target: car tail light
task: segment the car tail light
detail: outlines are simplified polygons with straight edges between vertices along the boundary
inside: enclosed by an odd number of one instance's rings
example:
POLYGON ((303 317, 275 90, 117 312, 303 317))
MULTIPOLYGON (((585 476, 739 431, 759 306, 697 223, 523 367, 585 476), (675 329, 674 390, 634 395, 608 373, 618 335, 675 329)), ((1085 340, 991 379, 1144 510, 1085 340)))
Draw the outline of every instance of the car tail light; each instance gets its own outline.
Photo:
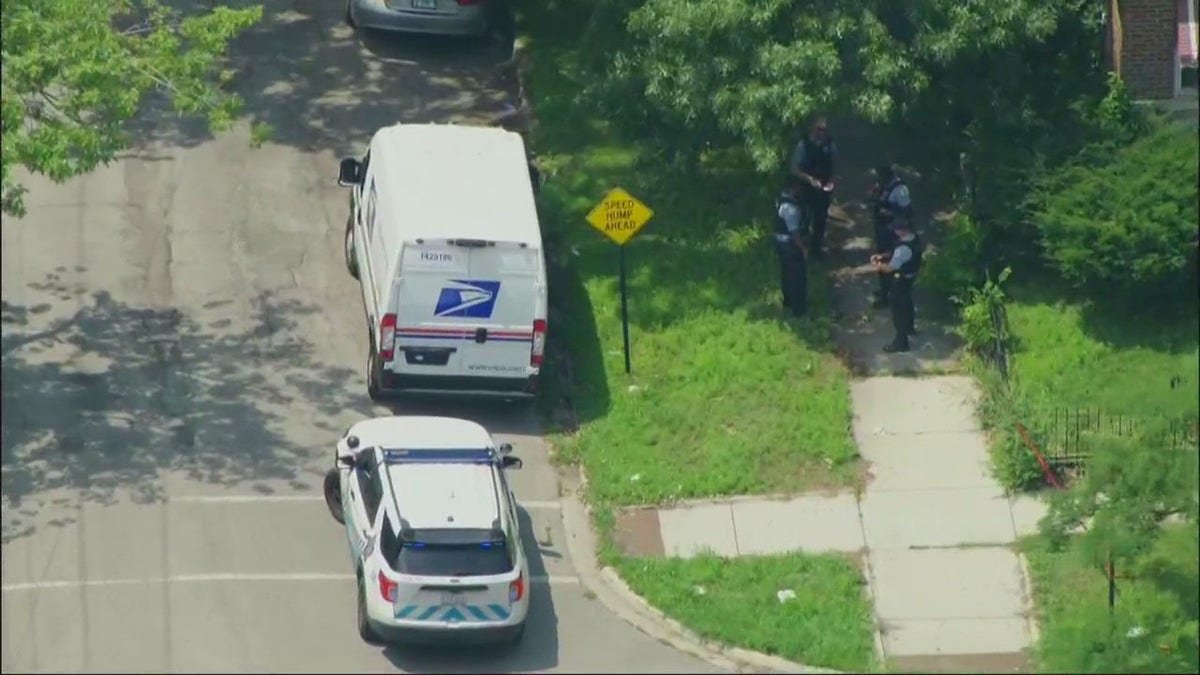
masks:
POLYGON ((546 319, 535 319, 533 323, 532 346, 531 345, 530 365, 534 367, 539 367, 543 364, 547 325, 546 319))
POLYGON ((509 602, 515 602, 520 600, 524 597, 525 591, 525 582, 524 582, 523 573, 517 577, 517 579, 509 583, 509 602))
POLYGON ((387 602, 395 602, 398 592, 398 583, 388 578, 382 570, 378 574, 378 581, 380 594, 387 602))
POLYGON ((394 349, 395 333, 397 318, 395 314, 390 313, 383 316, 380 323, 380 343, 378 347, 378 353, 382 360, 386 362, 392 360, 394 356, 394 349))

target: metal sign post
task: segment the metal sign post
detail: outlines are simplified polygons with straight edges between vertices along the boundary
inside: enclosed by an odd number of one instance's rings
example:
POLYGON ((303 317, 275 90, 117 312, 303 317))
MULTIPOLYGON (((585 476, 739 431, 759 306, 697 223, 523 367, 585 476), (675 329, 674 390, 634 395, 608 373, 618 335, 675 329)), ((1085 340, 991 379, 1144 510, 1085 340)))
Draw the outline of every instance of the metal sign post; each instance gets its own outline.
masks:
POLYGON ((629 332, 628 317, 626 271, 626 251, 625 246, 619 246, 619 282, 621 302, 621 311, 624 351, 624 361, 626 374, 631 373, 631 362, 629 332))
POLYGON ((624 349, 625 374, 631 373, 631 360, 628 318, 627 273, 625 246, 642 229, 652 216, 653 211, 620 187, 611 190, 586 217, 588 223, 619 246, 619 288, 621 299, 621 314, 624 349))

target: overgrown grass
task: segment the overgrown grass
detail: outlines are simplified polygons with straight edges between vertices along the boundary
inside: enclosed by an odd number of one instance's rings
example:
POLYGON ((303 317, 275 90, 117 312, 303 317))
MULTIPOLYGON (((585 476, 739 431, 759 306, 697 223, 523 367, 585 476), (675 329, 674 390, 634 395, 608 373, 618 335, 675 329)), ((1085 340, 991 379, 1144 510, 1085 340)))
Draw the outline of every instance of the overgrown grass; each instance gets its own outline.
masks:
POLYGON ((861 572, 845 556, 791 554, 726 560, 712 556, 689 559, 625 559, 618 565, 622 576, 636 592, 704 637, 757 650, 809 665, 861 672, 874 668, 872 615, 861 572), (785 588, 794 592, 796 597, 781 603, 776 594, 785 588))
POLYGON ((1200 644, 1197 621, 1200 616, 1200 574, 1196 565, 1200 555, 1200 544, 1194 524, 1168 528, 1152 550, 1129 569, 1118 569, 1116 612, 1108 614, 1108 584, 1103 570, 1074 545, 1055 552, 1041 536, 1025 540, 1022 545, 1028 557, 1041 634, 1035 652, 1042 672, 1200 672, 1200 644))
POLYGON ((580 17, 550 3, 524 19, 533 59, 530 88, 540 123, 533 138, 547 182, 540 198, 543 224, 552 253, 552 334, 571 359, 573 385, 570 392, 582 423, 580 432, 557 439, 561 458, 583 463, 589 474, 589 498, 603 506, 655 503, 681 498, 797 490, 819 484, 847 484, 855 478, 856 452, 848 433, 850 414, 846 371, 831 353, 822 270, 810 272, 814 319, 786 320, 778 305, 776 260, 768 234, 773 186, 760 184, 742 157, 709 158, 698 167, 680 168, 656 153, 650 139, 624 138, 596 115, 596 105, 579 95, 591 78, 578 34, 580 17), (646 230, 627 247, 632 376, 624 373, 618 279, 618 249, 586 224, 584 216, 609 188, 620 185, 656 211, 646 230))
MULTIPOLYGON (((1057 454, 1063 438, 1073 438, 1076 431, 1067 416, 1106 420, 1095 430, 1105 434, 1120 425, 1123 434, 1165 418, 1182 434, 1200 418, 1200 400, 1195 396, 1200 358, 1200 330, 1195 303, 1183 302, 1169 310, 1122 311, 1100 301, 1073 301, 1070 294, 1058 295, 1053 280, 1036 285, 1028 281, 1005 294, 1010 333, 1009 386, 990 365, 973 358, 972 369, 985 389, 983 420, 991 432, 994 469, 998 478, 1011 490, 1041 486, 1044 480, 1035 458, 1016 431, 1017 421, 1024 425, 1047 454, 1057 454)), ((960 325, 970 341, 988 350, 994 332, 983 301, 976 297, 960 325)), ((1090 431, 1084 428, 1081 437, 1085 444, 1070 449, 1072 453, 1084 451, 1090 431)))
POLYGON ((1197 372, 1200 367, 1200 336, 1195 309, 1170 316, 1133 317, 1063 302, 1022 302, 1019 288, 1014 294, 1017 299, 1008 309, 1010 326, 1018 340, 1013 361, 1013 383, 1029 398, 1047 406, 1099 408, 1110 414, 1144 417, 1195 418, 1200 410, 1200 401, 1197 397, 1197 372))

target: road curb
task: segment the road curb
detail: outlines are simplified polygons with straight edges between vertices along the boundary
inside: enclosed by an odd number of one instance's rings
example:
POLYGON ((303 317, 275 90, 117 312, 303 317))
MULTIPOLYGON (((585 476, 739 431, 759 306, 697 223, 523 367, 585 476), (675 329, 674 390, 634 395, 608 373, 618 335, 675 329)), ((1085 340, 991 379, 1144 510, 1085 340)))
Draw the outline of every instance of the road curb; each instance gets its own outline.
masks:
POLYGON ((599 567, 596 560, 596 535, 591 524, 592 510, 580 496, 587 484, 586 472, 580 466, 575 480, 560 475, 564 483, 562 515, 568 553, 574 563, 582 585, 616 615, 648 635, 674 648, 701 659, 720 668, 739 673, 839 673, 843 671, 802 665, 782 658, 724 644, 703 638, 651 605, 629 587, 611 566, 599 567))

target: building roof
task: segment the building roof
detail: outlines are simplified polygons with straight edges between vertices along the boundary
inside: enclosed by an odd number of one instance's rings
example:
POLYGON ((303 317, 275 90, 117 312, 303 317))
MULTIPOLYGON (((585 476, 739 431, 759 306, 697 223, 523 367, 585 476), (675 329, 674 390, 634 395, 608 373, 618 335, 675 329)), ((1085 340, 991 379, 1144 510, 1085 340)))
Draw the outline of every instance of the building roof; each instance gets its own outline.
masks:
POLYGON ((396 223, 404 240, 458 238, 513 242, 541 249, 541 236, 523 139, 517 134, 500 128, 437 124, 398 124, 377 130, 371 144, 371 166, 376 178, 381 214, 387 222, 396 223))

